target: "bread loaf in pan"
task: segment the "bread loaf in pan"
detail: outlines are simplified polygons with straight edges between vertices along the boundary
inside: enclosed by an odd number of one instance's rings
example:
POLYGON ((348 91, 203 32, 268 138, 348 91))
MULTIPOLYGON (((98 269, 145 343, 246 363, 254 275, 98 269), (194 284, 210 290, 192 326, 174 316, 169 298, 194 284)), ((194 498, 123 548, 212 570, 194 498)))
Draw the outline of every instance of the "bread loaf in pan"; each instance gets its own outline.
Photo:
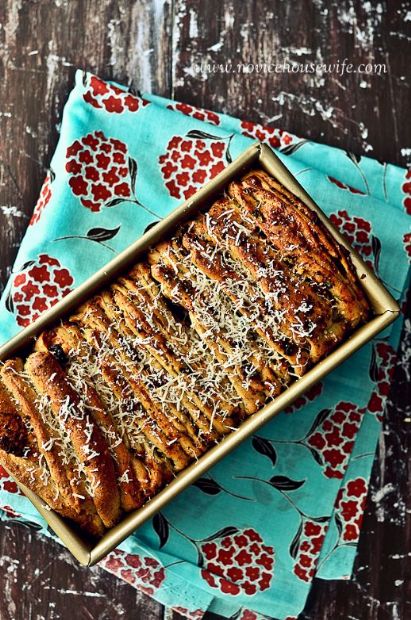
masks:
POLYGON ((0 460, 16 478, 40 496, 52 508, 91 535, 99 537, 125 514, 142 506, 189 465, 319 362, 369 318, 370 308, 346 250, 333 239, 313 211, 267 173, 256 169, 230 184, 224 194, 190 220, 180 225, 170 238, 155 245, 134 267, 56 326, 41 333, 27 357, 10 359, 0 365, 0 460))

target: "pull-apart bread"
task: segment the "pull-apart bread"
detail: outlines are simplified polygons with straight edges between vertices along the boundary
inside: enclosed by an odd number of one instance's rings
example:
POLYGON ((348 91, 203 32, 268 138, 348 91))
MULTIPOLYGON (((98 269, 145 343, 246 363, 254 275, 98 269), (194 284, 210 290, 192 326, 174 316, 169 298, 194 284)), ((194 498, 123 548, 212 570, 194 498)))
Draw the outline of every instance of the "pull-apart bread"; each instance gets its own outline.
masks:
POLYGON ((0 460, 16 478, 39 495, 52 508, 96 537, 116 523, 124 513, 142 506, 178 473, 283 390, 341 343, 355 327, 366 321, 370 311, 347 252, 330 235, 314 213, 284 187, 262 171, 254 171, 228 186, 226 193, 196 217, 180 226, 171 238, 156 245, 129 272, 79 308, 74 315, 36 337, 34 348, 25 359, 9 359, 0 365, 0 460))

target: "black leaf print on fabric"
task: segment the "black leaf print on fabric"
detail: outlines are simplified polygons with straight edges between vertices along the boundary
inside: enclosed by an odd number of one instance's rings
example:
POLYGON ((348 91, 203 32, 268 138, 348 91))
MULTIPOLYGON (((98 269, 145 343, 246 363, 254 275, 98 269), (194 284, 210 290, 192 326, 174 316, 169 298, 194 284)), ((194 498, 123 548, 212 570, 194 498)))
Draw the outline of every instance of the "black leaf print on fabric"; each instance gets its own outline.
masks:
POLYGON ((135 193, 135 189, 137 173, 137 164, 136 160, 130 157, 128 162, 129 166, 129 171, 131 182, 131 186, 133 194, 135 193))
POLYGON ((34 260, 30 260, 26 262, 17 270, 19 271, 23 271, 28 268, 35 264, 35 262, 34 260))
POLYGON ((105 203, 106 208, 107 207, 112 207, 124 202, 125 201, 124 198, 115 198, 105 203))
POLYGON ((160 220, 156 220, 148 224, 148 225, 144 230, 144 234, 146 233, 157 224, 158 224, 160 220))
POLYGON ((228 526, 224 528, 223 528, 215 533, 206 538, 202 539, 202 542, 206 542, 232 535, 237 533, 239 530, 237 527, 233 526, 228 526))
POLYGON ((197 139, 210 139, 215 140, 224 139, 224 137, 222 137, 210 134, 207 133, 199 130, 191 130, 186 134, 188 138, 189 137, 197 139))
POLYGON ((222 491, 222 489, 218 483, 214 480, 210 478, 199 478, 194 482, 193 486, 197 487, 203 492, 210 495, 216 495, 222 491))
POLYGON ((302 520, 301 520, 297 531, 291 543, 289 548, 289 552, 292 558, 296 558, 298 551, 301 537, 303 529, 303 524, 302 520))
POLYGON ((306 437, 310 436, 318 426, 320 426, 324 421, 331 411, 331 409, 325 409, 321 411, 320 411, 318 415, 316 417, 309 431, 307 432, 306 437))
POLYGON ((309 141, 304 139, 286 146, 285 147, 280 149, 280 153, 287 155, 291 155, 307 143, 309 141))
POLYGON ((377 362, 376 355, 375 347, 373 345, 371 356, 369 372, 370 379, 374 382, 378 382, 378 366, 377 362))
POLYGON ((153 518, 152 522, 153 528, 159 538, 159 546, 160 550, 167 542, 169 537, 169 527, 168 522, 164 516, 160 513, 157 513, 153 518))
POLYGON ((320 453, 316 450, 310 446, 306 444, 303 444, 310 450, 311 454, 316 462, 321 466, 324 466, 324 462, 322 458, 320 453))
POLYGON ((231 155, 230 148, 230 141, 227 147, 225 155, 226 157, 226 159, 228 163, 232 163, 233 160, 231 155))
POLYGON ((372 234, 371 239, 372 248, 374 256, 374 267, 376 272, 378 273, 379 269, 379 263, 381 251, 381 243, 378 237, 377 237, 373 235, 372 234))
POLYGON ((330 519, 330 517, 328 516, 323 516, 321 517, 311 517, 312 520, 318 523, 325 523, 329 521, 330 519))
POLYGON ((13 315, 14 311, 14 304, 13 299, 12 290, 10 287, 10 290, 6 298, 5 302, 5 306, 8 312, 12 313, 13 315))
POLYGON ((338 514, 335 514, 335 521, 339 536, 340 537, 341 537, 343 526, 341 519, 338 514))
POLYGON ((121 226, 117 226, 119 227, 113 229, 99 228, 94 228, 89 230, 86 235, 88 239, 95 241, 101 242, 102 241, 106 241, 110 240, 115 237, 120 230, 121 226))
POLYGON ((267 457, 271 460, 273 466, 275 466, 277 461, 277 455, 275 450, 271 443, 268 440, 258 436, 254 436, 252 440, 252 446, 258 453, 263 455, 267 457))
POLYGON ((201 551, 201 548, 197 548, 196 546, 197 552, 197 559, 196 563, 199 568, 203 567, 204 563, 204 557, 201 551))
POLYGON ((283 491, 290 491, 295 490, 301 487, 305 482, 305 480, 299 481, 291 479, 285 476, 280 476, 275 476, 270 479, 268 483, 278 490, 283 491))

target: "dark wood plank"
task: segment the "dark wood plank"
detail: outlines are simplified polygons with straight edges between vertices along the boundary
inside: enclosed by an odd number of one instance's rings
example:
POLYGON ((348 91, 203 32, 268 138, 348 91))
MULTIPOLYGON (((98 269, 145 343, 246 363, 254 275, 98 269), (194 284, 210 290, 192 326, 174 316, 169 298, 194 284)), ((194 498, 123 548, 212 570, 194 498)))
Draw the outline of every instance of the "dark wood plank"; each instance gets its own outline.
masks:
POLYGON ((45 618, 49 620, 113 620, 117 618, 127 618, 160 620, 163 616, 161 606, 156 602, 121 580, 115 578, 99 567, 81 568, 65 549, 53 541, 45 540, 21 525, 3 527, 0 539, 0 619, 5 620, 39 620, 45 618))
POLYGON ((173 92, 176 99, 246 118, 272 124, 302 136, 403 165, 406 157, 400 152, 410 144, 410 127, 406 127, 407 103, 410 97, 406 48, 410 38, 407 39, 406 3, 364 3, 359 0, 349 2, 318 0, 313 3, 272 1, 236 2, 229 0, 208 0, 206 9, 202 0, 176 0, 176 18, 174 23, 175 61, 173 92), (380 75, 326 73, 323 69, 315 73, 265 72, 238 73, 235 68, 242 62, 246 69, 249 64, 261 65, 286 61, 304 64, 311 62, 324 65, 342 63, 345 58, 354 65, 386 63, 387 72, 380 75), (227 63, 233 65, 233 72, 223 70, 197 75, 195 66, 210 64, 214 67, 226 67, 227 63))
MULTIPOLYGON (((277 0, 266 2, 233 3, 228 0, 209 0, 206 12, 201 0, 187 2, 177 0, 174 26, 175 62, 173 96, 179 100, 277 126, 302 136, 401 165, 410 159, 406 149, 410 142, 410 128, 405 126, 410 86, 405 50, 410 40, 405 20, 406 6, 401 3, 374 3, 325 1, 288 3, 277 0), (357 67, 360 63, 385 64, 387 73, 371 75, 325 73, 321 71, 314 76, 301 73, 226 73, 227 65, 293 62, 341 63, 345 58, 357 67), (199 75, 195 69, 208 64, 214 69, 199 75), (213 72, 219 64, 224 70, 213 72)), ((303 617, 307 620, 346 618, 370 619, 405 618, 410 615, 410 573, 406 575, 407 553, 410 549, 411 525, 405 506, 409 492, 407 473, 410 463, 407 453, 409 438, 406 403, 410 402, 409 384, 399 368, 393 387, 393 400, 388 413, 371 482, 371 497, 383 496, 381 502, 369 501, 353 580, 349 582, 315 582, 303 617)))
POLYGON ((411 462, 410 456, 411 452, 410 414, 411 392, 409 361, 409 352, 411 348, 411 295, 410 291, 407 307, 408 324, 403 333, 402 345, 394 377, 389 401, 372 474, 367 506, 355 566, 353 579, 347 582, 333 582, 315 581, 303 619, 308 620, 346 618, 362 620, 405 620, 411 616, 411 530, 410 509, 411 485, 409 473, 411 462))
POLYGON ((4 285, 32 210, 58 139, 58 126, 65 101, 72 86, 75 69, 82 68, 96 72, 103 77, 134 84, 166 96, 171 93, 171 42, 170 31, 172 18, 169 5, 151 0, 141 0, 131 3, 126 0, 91 0, 22 2, 18 0, 6 0, 0 3, 0 78, 0 190, 0 228, 2 242, 0 246, 0 283, 4 285))
MULTIPOLYGON (((75 68, 80 67, 96 72, 105 77, 137 85, 170 96, 171 59, 170 14, 169 5, 143 0, 131 3, 126 0, 91 0, 22 2, 18 0, 8 0, 0 4, 0 132, 0 283, 5 283, 58 138, 58 125, 65 100, 72 84, 75 68)), ((65 550, 21 527, 2 525, 0 532, 0 616, 1 620, 52 619, 90 618, 109 619, 124 617, 159 619, 163 616, 162 606, 99 568, 90 570, 78 567, 65 550)))
MULTIPOLYGON (((58 122, 76 67, 83 67, 103 76, 192 103, 278 126, 304 136, 403 165, 410 140, 407 110, 410 82, 405 48, 410 39, 405 18, 407 7, 403 2, 363 3, 359 0, 286 3, 276 0, 245 2, 226 0, 135 0, 4 0, 0 5, 0 281, 4 285, 58 137, 58 122), (210 73, 206 80, 195 73, 195 63, 264 63, 288 61, 336 63, 347 58, 353 63, 386 63, 387 73, 372 76, 326 74, 262 73, 210 73)), ((410 494, 409 471, 409 380, 400 366, 393 381, 392 399, 372 476, 371 497, 378 499, 369 501, 353 580, 349 582, 315 582, 303 618, 307 620, 331 619, 402 620, 411 616, 411 581, 409 572, 410 508, 405 505, 410 494)), ((6 620, 93 618, 160 619, 164 614, 162 607, 102 570, 79 568, 64 549, 20 526, 1 526, 0 536, 0 618, 6 620)), ((167 612, 167 620, 178 616, 167 612)))

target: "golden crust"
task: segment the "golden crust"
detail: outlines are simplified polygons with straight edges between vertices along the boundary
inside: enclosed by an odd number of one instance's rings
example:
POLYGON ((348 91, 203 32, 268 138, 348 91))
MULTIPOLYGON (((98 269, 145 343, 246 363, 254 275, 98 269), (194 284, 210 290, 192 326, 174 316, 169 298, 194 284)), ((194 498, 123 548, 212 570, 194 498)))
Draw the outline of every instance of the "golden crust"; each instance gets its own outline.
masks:
POLYGON ((58 327, 42 334, 37 340, 34 350, 48 352, 58 345, 62 348, 64 354, 68 356, 72 355, 83 364, 84 374, 80 379, 80 389, 84 391, 85 398, 90 407, 90 414, 103 433, 107 441, 115 462, 121 499, 121 507, 127 512, 139 507, 143 501, 144 493, 134 471, 133 458, 119 429, 109 410, 108 406, 104 399, 92 385, 92 380, 83 379, 87 372, 89 362, 84 340, 77 326, 64 323, 58 327))
POLYGON ((207 211, 181 226, 171 238, 158 244, 126 274, 82 306, 67 321, 39 335, 25 365, 21 359, 8 360, 0 368, 0 459, 16 478, 40 496, 52 508, 95 536, 118 521, 122 512, 137 508, 163 488, 175 475, 241 422, 242 417, 253 413, 321 359, 369 316, 369 306, 346 250, 332 238, 313 211, 268 174, 257 170, 230 184, 226 195, 215 201, 207 211))
MULTIPOLYGON (((177 377, 186 383, 193 364, 186 364, 183 355, 173 349, 173 334, 166 330, 159 329, 157 325, 153 328, 145 319, 141 307, 129 296, 130 286, 127 281, 124 285, 120 280, 120 284, 113 287, 113 300, 115 307, 122 310, 122 319, 119 323, 119 329, 132 341, 138 339, 139 346, 146 350, 151 368, 163 368, 163 377, 177 377)), ((193 418, 199 429, 206 439, 213 440, 220 434, 226 434, 234 424, 234 420, 228 416, 230 407, 221 401, 221 411, 227 413, 224 420, 220 420, 220 416, 213 416, 213 412, 208 403, 207 395, 199 388, 198 392, 191 391, 187 384, 181 396, 181 402, 193 418)))
POLYGON ((130 401, 130 405, 135 408, 135 420, 137 425, 159 451, 172 460, 177 471, 182 470, 190 461, 178 441, 180 435, 161 410, 153 401, 141 377, 141 371, 138 365, 129 358, 124 351, 117 333, 112 327, 109 320, 105 317, 96 299, 90 304, 82 319, 78 316, 84 328, 83 334, 90 344, 98 341, 102 347, 106 336, 113 350, 102 356, 101 363, 108 366, 122 378, 122 391, 126 391, 130 401))
MULTIPOLYGON (((185 393, 175 398, 175 402, 169 401, 165 407, 169 409, 166 414, 179 431, 188 435, 194 443, 194 446, 188 446, 188 453, 196 458, 205 450, 208 441, 216 439, 217 435, 210 428, 204 415, 199 411, 192 417, 193 410, 188 404, 194 395, 185 393)), ((125 303, 117 305, 115 296, 110 293, 103 293, 100 301, 102 309, 109 320, 113 322, 120 337, 130 343, 130 355, 134 353, 135 349, 136 335, 133 330, 134 324, 127 312, 125 303), (119 312, 120 308, 123 312, 119 312)), ((166 391, 175 375, 168 375, 161 364, 148 353, 140 370, 142 379, 152 392, 152 396, 156 399, 155 395, 163 386, 166 391)), ((136 346, 140 346, 140 339, 136 346)), ((161 402, 161 396, 157 397, 161 402)), ((148 333, 144 339, 148 338, 148 333)))
POLYGON ((211 231, 227 249, 233 259, 239 262, 255 282, 270 304, 272 313, 278 313, 280 331, 288 337, 297 347, 303 371, 307 370, 306 361, 313 363, 325 355, 341 337, 344 327, 340 322, 337 326, 333 320, 332 306, 323 299, 302 279, 295 276, 286 264, 274 253, 245 225, 237 208, 229 199, 223 199, 215 202, 210 210, 209 227, 211 231), (300 353, 308 351, 308 360, 300 353), (336 327, 341 329, 335 334, 336 327))
POLYGON ((48 506, 76 523, 83 529, 93 536, 101 536, 104 530, 103 524, 97 514, 86 502, 78 503, 71 501, 70 496, 64 496, 57 485, 46 465, 40 466, 38 445, 34 434, 27 419, 23 418, 4 385, 0 384, 0 461, 12 476, 39 496, 48 506), (14 429, 10 428, 10 419, 14 422, 14 429), (13 435, 9 434, 11 430, 15 431, 13 435))
POLYGON ((53 430, 47 424, 43 417, 38 405, 36 393, 33 387, 23 374, 23 362, 19 358, 6 361, 0 370, 1 377, 4 384, 16 403, 22 416, 27 419, 31 426, 33 434, 36 439, 39 452, 46 462, 52 478, 66 502, 72 501, 75 508, 80 509, 80 499, 73 494, 73 478, 68 468, 63 464, 58 451, 57 436, 53 430))
MULTIPOLYGON (((149 422, 142 417, 141 410, 135 400, 130 386, 120 371, 105 361, 101 361, 101 372, 104 379, 111 389, 118 402, 124 406, 132 425, 129 431, 129 439, 130 445, 137 458, 133 460, 133 467, 136 475, 147 497, 158 491, 172 476, 172 469, 167 455, 162 455, 157 443, 161 436, 159 430, 153 421, 149 422), (139 431, 136 435, 133 431, 133 427, 139 431)), ((91 330, 84 330, 85 337, 91 344, 99 341, 98 335, 91 330)))
POLYGON ((106 442, 98 427, 93 421, 88 408, 88 404, 84 403, 71 386, 64 371, 51 354, 39 352, 34 352, 27 359, 25 368, 36 390, 40 396, 46 396, 49 400, 51 410, 58 419, 62 432, 68 436, 78 461, 92 490, 92 497, 98 514, 106 527, 110 527, 116 523, 120 514, 120 500, 116 480, 115 468, 106 442))
POLYGON ((207 228, 204 217, 200 217, 182 238, 183 246, 189 251, 192 262, 210 279, 220 283, 225 293, 232 301, 239 312, 250 319, 257 334, 271 347, 282 356, 271 362, 265 367, 260 370, 264 373, 263 377, 268 386, 270 396, 275 397, 282 390, 281 385, 286 384, 290 381, 288 363, 292 359, 284 354, 284 346, 270 327, 263 322, 266 311, 263 298, 259 294, 252 282, 246 281, 233 266, 228 264, 223 252, 215 243, 207 228))
POLYGON ((346 319, 355 324, 366 319, 369 310, 367 301, 359 285, 348 253, 340 244, 336 243, 314 213, 294 195, 264 172, 257 171, 248 173, 240 182, 230 184, 229 193, 247 212, 248 219, 258 228, 266 234, 268 239, 273 246, 281 251, 283 256, 291 258, 299 272, 322 284, 327 283, 342 314, 346 319))
MULTIPOLYGON (((210 300, 198 286, 182 260, 176 243, 172 241, 160 244, 149 254, 153 277, 160 283, 163 294, 172 301, 180 305, 187 310, 193 327, 207 344, 212 353, 227 370, 227 375, 239 396, 243 401, 245 411, 250 414, 258 410, 265 403, 264 387, 254 369, 258 362, 253 357, 252 350, 247 353, 253 367, 250 375, 244 367, 245 355, 238 356, 238 343, 230 342, 226 332, 214 315, 218 308, 213 307, 210 300)), ((215 290, 209 287, 207 292, 211 293, 215 290)))

